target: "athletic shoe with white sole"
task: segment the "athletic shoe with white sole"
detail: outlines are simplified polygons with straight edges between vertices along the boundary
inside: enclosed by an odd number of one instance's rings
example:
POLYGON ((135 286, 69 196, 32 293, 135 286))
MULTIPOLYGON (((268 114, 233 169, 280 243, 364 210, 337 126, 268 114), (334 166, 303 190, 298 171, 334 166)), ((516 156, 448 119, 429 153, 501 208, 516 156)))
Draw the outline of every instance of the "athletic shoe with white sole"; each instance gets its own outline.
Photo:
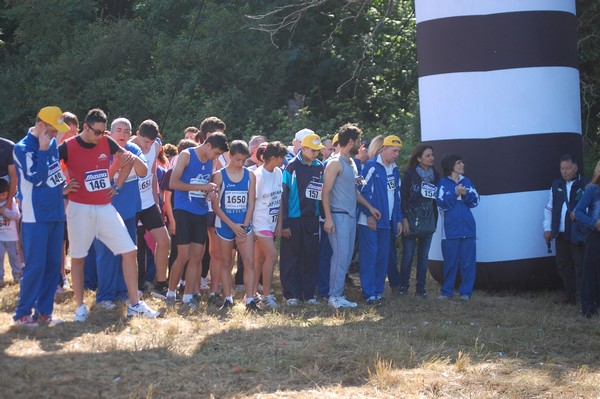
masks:
POLYGON ((299 305, 299 300, 296 298, 290 298, 288 299, 287 300, 287 304, 288 306, 292 306, 294 307, 299 305))
POLYGON ((109 300, 105 300, 97 303, 96 302, 96 307, 103 310, 111 310, 115 309, 116 306, 114 302, 109 300))
POLYGON ((35 320, 30 316, 23 316, 13 322, 15 326, 31 328, 37 328, 39 325, 37 321, 35 320))
POLYGON ((207 282, 206 278, 202 277, 200 283, 200 290, 209 290, 210 288, 210 287, 207 282))
POLYGON ((337 309, 338 308, 343 308, 345 307, 350 308, 354 308, 358 306, 356 302, 352 302, 347 300, 344 296, 335 297, 331 296, 328 301, 328 305, 333 308, 337 309))
POLYGON ((307 299, 306 304, 311 305, 318 305, 319 303, 317 299, 316 298, 312 298, 308 300, 307 299))
POLYGON ((51 315, 42 315, 37 318, 38 325, 53 326, 64 323, 63 322, 63 320, 56 318, 51 315))
POLYGON ((83 304, 76 308, 76 309, 74 317, 74 321, 77 322, 84 322, 87 320, 88 312, 87 307, 83 304))
POLYGON ((160 314, 160 312, 154 310, 149 307, 145 302, 140 300, 137 304, 133 306, 130 304, 128 304, 127 311, 127 317, 138 317, 153 318, 157 318, 160 314))
POLYGON ((265 309, 275 309, 279 307, 279 306, 274 295, 266 295, 268 296, 263 296, 260 301, 261 307, 265 309))

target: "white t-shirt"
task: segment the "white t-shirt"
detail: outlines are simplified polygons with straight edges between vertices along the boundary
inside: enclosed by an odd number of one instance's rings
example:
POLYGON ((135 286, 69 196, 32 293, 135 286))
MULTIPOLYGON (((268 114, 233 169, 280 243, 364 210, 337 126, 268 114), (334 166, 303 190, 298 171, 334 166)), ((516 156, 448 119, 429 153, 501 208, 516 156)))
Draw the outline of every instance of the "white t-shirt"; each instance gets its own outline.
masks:
POLYGON ((391 222, 394 205, 395 195, 396 189, 399 183, 394 177, 393 172, 396 166, 395 163, 389 163, 391 164, 385 167, 386 171, 387 179, 387 192, 389 212, 389 217, 391 222))
MULTIPOLYGON (((16 199, 13 199, 12 209, 6 208, 3 215, 0 215, 0 241, 5 242, 18 241, 17 223, 20 218, 20 214, 18 206, 16 199)), ((7 201, 3 201, 0 206, 5 206, 6 202, 7 201)))
POLYGON ((277 224, 278 216, 281 202, 282 190, 282 172, 280 168, 275 167, 272 173, 262 167, 264 166, 259 166, 254 173, 256 178, 256 197, 255 208, 253 216, 253 229, 256 231, 269 231, 274 232, 277 224))

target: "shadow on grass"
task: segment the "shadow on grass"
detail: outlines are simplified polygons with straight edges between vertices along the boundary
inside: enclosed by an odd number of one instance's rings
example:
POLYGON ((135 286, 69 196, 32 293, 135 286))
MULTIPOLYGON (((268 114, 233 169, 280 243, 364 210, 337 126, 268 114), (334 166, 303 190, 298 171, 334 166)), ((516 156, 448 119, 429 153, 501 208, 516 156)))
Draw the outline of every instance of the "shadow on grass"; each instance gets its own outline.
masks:
POLYGON ((345 388, 367 388, 387 375, 397 385, 404 381, 417 385, 416 392, 432 390, 422 376, 409 377, 404 374, 432 370, 437 374, 471 367, 470 375, 483 385, 492 377, 476 374, 477 367, 497 367, 517 382, 527 373, 533 373, 547 379, 548 390, 568 383, 584 364, 593 373, 600 367, 600 333, 597 325, 578 317, 575 307, 556 308, 547 304, 547 298, 533 300, 526 295, 499 297, 483 295, 468 303, 409 297, 390 299, 386 305, 341 311, 321 306, 292 308, 283 306, 278 310, 255 315, 242 315, 241 305, 231 314, 204 311, 183 319, 176 311, 159 320, 129 320, 122 317, 122 310, 111 312, 92 312, 88 322, 83 324, 70 323, 34 331, 11 328, 0 335, 1 368, 0 389, 3 397, 148 397, 237 397, 256 394, 273 394, 280 391, 341 391, 345 388))

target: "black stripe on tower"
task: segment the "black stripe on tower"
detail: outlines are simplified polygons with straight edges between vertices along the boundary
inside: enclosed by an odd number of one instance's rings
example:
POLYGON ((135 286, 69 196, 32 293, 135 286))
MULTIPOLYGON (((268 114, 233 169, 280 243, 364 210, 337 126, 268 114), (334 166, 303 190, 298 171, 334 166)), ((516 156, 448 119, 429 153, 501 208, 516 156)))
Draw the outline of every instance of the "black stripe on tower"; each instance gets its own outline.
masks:
POLYGON ((436 160, 436 167, 441 172, 440 161, 445 154, 455 153, 461 155, 465 164, 465 174, 472 181, 480 195, 489 195, 544 190, 548 190, 553 180, 560 177, 559 168, 559 159, 563 154, 568 153, 580 157, 582 153, 582 146, 581 135, 576 133, 553 133, 481 139, 468 139, 434 140, 425 142, 433 147, 436 160))
POLYGON ((576 29, 576 16, 570 13, 555 11, 535 11, 533 12, 516 12, 486 15, 451 17, 425 21, 417 24, 418 69, 420 77, 446 73, 486 71, 516 68, 552 66, 561 66, 577 68, 578 64, 576 29))
MULTIPOLYGON (((476 269, 476 276, 475 289, 487 289, 498 290, 503 289, 532 290, 558 288, 562 288, 562 283, 556 270, 555 257, 545 257, 543 258, 520 259, 507 261, 489 262, 477 262, 476 269)), ((438 261, 428 260, 430 274, 439 282, 443 281, 443 261, 438 261)), ((460 285, 460 271, 459 269, 456 287, 460 285)))

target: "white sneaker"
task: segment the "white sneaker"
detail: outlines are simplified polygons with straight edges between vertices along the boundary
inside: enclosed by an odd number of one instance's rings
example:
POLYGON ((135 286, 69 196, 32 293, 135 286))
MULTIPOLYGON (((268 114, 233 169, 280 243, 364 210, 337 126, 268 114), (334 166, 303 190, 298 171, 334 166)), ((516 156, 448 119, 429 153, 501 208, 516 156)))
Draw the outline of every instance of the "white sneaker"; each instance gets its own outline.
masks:
POLYGON ((96 302, 96 306, 100 309, 105 310, 111 310, 115 309, 116 306, 114 302, 109 300, 105 300, 97 303, 96 302))
POLYGON ((276 301, 276 299, 274 295, 268 295, 262 297, 261 302, 262 307, 271 309, 275 309, 279 307, 279 306, 276 301))
POLYGON ((245 286, 243 284, 239 284, 238 286, 237 284, 234 290, 235 293, 244 293, 245 291, 245 286))
POLYGON ((299 300, 296 298, 289 298, 291 299, 287 299, 287 305, 290 306, 298 306, 299 304, 299 300))
POLYGON ((63 280, 63 286, 64 290, 67 290, 71 288, 69 281, 67 277, 66 276, 63 280))
POLYGON ((310 299, 305 302, 309 305, 318 305, 319 303, 316 298, 312 298, 310 299))
POLYGON ((210 288, 210 287, 207 283, 207 279, 202 277, 201 279, 200 286, 200 290, 209 290, 210 288))
POLYGON ((154 310, 147 306, 145 302, 140 300, 137 304, 133 306, 130 304, 128 304, 127 311, 127 317, 136 317, 157 318, 160 314, 160 312, 154 310))
POLYGON ((333 308, 337 309, 343 307, 354 308, 358 306, 356 302, 352 302, 347 300, 344 296, 336 297, 331 296, 328 301, 328 305, 333 308))
POLYGON ((87 320, 88 312, 87 308, 86 308, 85 304, 81 304, 83 305, 78 306, 75 312, 74 319, 75 322, 84 322, 87 320))

